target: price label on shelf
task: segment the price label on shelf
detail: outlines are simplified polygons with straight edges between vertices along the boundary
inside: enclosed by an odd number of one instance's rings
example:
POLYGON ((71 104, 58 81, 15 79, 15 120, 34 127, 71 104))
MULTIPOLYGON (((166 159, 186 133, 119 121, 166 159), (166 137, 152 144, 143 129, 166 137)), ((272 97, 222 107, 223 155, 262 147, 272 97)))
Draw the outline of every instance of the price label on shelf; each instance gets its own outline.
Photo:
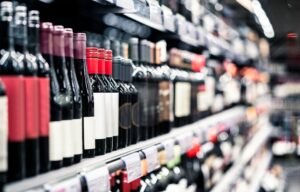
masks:
POLYGON ((140 157, 138 153, 133 153, 133 154, 126 156, 122 158, 121 158, 124 162, 126 166, 127 174, 127 178, 128 182, 134 181, 135 180, 141 177, 142 175, 141 165, 141 161, 140 157))
POLYGON ((87 181, 88 191, 93 192, 106 192, 110 191, 110 188, 109 173, 108 169, 105 165, 104 167, 98 168, 89 172, 86 173, 84 177, 85 177, 86 181, 87 181))
POLYGON ((187 134, 181 136, 177 138, 177 140, 179 143, 180 149, 181 147, 181 152, 182 154, 187 152, 188 150, 192 148, 193 144, 193 134, 191 133, 187 134))
POLYGON ((146 157, 148 172, 149 173, 153 171, 159 167, 159 161, 157 149, 155 146, 151 146, 153 147, 150 147, 144 150, 143 151, 146 157))
POLYGON ((78 176, 71 178, 58 183, 54 184, 49 187, 49 191, 52 192, 75 192, 83 190, 81 188, 81 186, 80 177, 78 176))
POLYGON ((174 140, 168 140, 162 143, 162 144, 164 147, 166 154, 166 160, 167 162, 172 160, 174 157, 174 140))

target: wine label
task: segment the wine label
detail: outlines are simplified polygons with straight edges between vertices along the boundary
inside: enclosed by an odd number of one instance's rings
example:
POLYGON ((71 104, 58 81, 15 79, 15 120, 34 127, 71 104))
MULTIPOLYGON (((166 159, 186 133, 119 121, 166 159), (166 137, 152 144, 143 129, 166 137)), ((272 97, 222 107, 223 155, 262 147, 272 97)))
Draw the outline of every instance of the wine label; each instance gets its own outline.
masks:
POLYGON ((26 138, 31 139, 36 139, 38 138, 39 128, 39 83, 38 78, 34 77, 24 77, 25 93, 25 122, 26 138))
POLYGON ((153 147, 150 147, 144 150, 143 151, 146 157, 148 173, 150 173, 155 170, 159 167, 159 163, 158 152, 156 146, 151 146, 153 147))
POLYGON ((83 119, 84 141, 84 149, 88 150, 89 149, 95 149, 95 117, 93 116, 91 117, 84 117, 83 119))
POLYGON ((215 95, 215 79, 213 77, 207 76, 205 79, 205 85, 207 94, 207 98, 206 102, 209 108, 210 107, 214 104, 213 103, 215 95))
POLYGON ((50 82, 49 78, 39 78, 39 135, 45 137, 47 137, 49 134, 49 130, 50 112, 50 82))
POLYGON ((106 93, 94 93, 94 105, 95 125, 95 138, 98 139, 105 139, 107 136, 107 130, 105 129, 108 129, 109 123, 111 120, 109 119, 111 112, 109 112, 111 108, 111 104, 110 99, 108 96, 106 99, 106 93))
POLYGON ((50 122, 49 133, 49 155, 50 161, 57 161, 62 160, 63 156, 63 148, 64 144, 63 140, 64 140, 63 136, 63 132, 62 123, 61 121, 52 121, 54 122, 50 122))
POLYGON ((208 98, 208 92, 206 91, 199 91, 197 94, 197 110, 201 112, 201 111, 205 111, 208 110, 209 106, 209 102, 207 102, 208 98))
POLYGON ((80 177, 78 176, 71 178, 63 181, 56 184, 51 185, 49 191, 52 192, 78 192, 82 191, 80 179, 80 177))
POLYGON ((184 117, 190 115, 191 111, 190 110, 191 91, 191 87, 190 83, 184 82, 177 82, 175 85, 175 115, 178 117, 184 117))
POLYGON ((169 85, 170 91, 170 95, 169 99, 170 97, 169 103, 170 101, 169 106, 169 110, 170 122, 173 122, 174 120, 174 112, 173 108, 174 104, 174 87, 173 83, 170 83, 169 85))
POLYGON ((24 80, 22 77, 16 76, 1 76, 1 78, 5 86, 8 100, 8 124, 9 128, 8 137, 10 141, 23 141, 25 137, 25 95, 24 80))
POLYGON ((63 157, 66 158, 73 157, 74 153, 74 145, 73 147, 74 141, 74 132, 72 126, 72 120, 64 120, 62 121, 61 121, 63 132, 63 155, 64 153, 63 157))
POLYGON ((118 136, 119 134, 119 93, 112 93, 112 113, 113 117, 112 115, 113 129, 113 136, 118 136))
POLYGON ((224 107, 224 99, 222 95, 221 94, 217 94, 215 97, 215 100, 212 107, 212 111, 215 112, 221 111, 224 107))
POLYGON ((170 106, 171 102, 170 101, 170 82, 166 81, 164 81, 159 83, 159 122, 166 121, 170 121, 170 111, 171 107, 170 106))
POLYGON ((73 143, 74 148, 74 154, 79 155, 77 154, 82 154, 82 149, 83 151, 82 144, 82 120, 81 118, 79 119, 73 119, 72 122, 72 127, 74 135, 74 140, 73 138, 74 144, 73 143))
POLYGON ((105 126, 106 130, 106 137, 113 137, 114 130, 113 123, 114 118, 112 117, 116 114, 113 114, 114 110, 113 109, 113 93, 105 93, 105 105, 106 122, 105 126))
POLYGON ((87 183, 88 191, 93 192, 106 192, 110 191, 110 182, 109 178, 110 178, 108 169, 105 165, 104 167, 98 168, 86 173, 84 177, 85 177, 87 183))
POLYGON ((141 177, 142 175, 141 164, 141 160, 139 154, 137 152, 130 155, 123 157, 122 159, 124 162, 126 166, 127 174, 127 179, 128 183, 129 183, 141 177))
POLYGON ((169 140, 162 143, 162 144, 165 150, 166 154, 166 161, 168 162, 172 160, 173 160, 174 156, 174 142, 173 140, 169 140))
POLYGON ((8 158, 7 150, 7 146, 8 140, 7 142, 8 134, 8 103, 7 96, 0 96, 0 172, 6 172, 7 170, 7 156, 8 158))

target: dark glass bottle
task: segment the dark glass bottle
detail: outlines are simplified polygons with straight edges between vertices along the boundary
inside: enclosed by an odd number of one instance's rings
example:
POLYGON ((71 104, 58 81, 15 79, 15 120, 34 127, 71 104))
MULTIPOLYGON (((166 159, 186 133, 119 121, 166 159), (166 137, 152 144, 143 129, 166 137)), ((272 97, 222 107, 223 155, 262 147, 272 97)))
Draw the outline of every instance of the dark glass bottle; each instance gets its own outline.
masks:
POLYGON ((63 151, 64 157, 63 162, 64 166, 72 165, 74 161, 73 155, 74 157, 74 150, 73 146, 74 142, 74 133, 72 129, 73 109, 73 95, 71 85, 68 76, 66 65, 64 45, 64 30, 63 26, 57 25, 59 26, 54 26, 53 35, 53 58, 54 66, 56 73, 60 89, 60 96, 59 101, 62 105, 62 113, 63 145, 63 151))
POLYGON ((15 24, 14 28, 15 32, 14 36, 15 42, 15 48, 17 52, 18 56, 18 60, 24 62, 24 69, 25 103, 25 132, 26 138, 25 142, 26 150, 26 176, 33 176, 38 174, 39 168, 39 147, 38 143, 39 125, 39 88, 39 82, 37 77, 38 71, 37 63, 35 61, 34 57, 29 53, 27 48, 28 44, 27 21, 27 8, 24 6, 17 6, 15 9, 15 24))
POLYGON ((129 106, 128 95, 128 91, 123 82, 124 74, 123 72, 124 68, 122 65, 123 59, 118 56, 113 58, 113 77, 116 81, 119 93, 119 129, 118 146, 119 148, 123 148, 127 146, 128 142, 128 130, 130 126, 131 123, 129 117, 130 117, 129 106))
POLYGON ((23 62, 18 60, 16 53, 14 49, 14 33, 12 25, 13 13, 13 8, 12 3, 7 1, 1 3, 1 7, 0 11, 1 15, 0 26, 1 41, 0 46, 0 52, 1 56, 0 63, 0 76, 5 87, 8 100, 8 126, 8 181, 13 181, 21 179, 25 177, 25 108, 25 99, 24 95, 25 91, 23 74, 24 72, 24 66, 23 62))
POLYGON ((65 50, 66 66, 68 71, 68 75, 73 95, 73 113, 72 126, 72 130, 74 134, 73 142, 74 150, 74 162, 77 163, 81 161, 82 155, 82 101, 81 96, 80 89, 76 75, 74 64, 74 55, 73 51, 74 47, 73 42, 73 30, 69 28, 66 28, 64 32, 64 42, 65 50))
POLYGON ((146 76, 147 76, 145 69, 141 67, 140 61, 139 46, 139 42, 137 38, 131 38, 129 42, 129 58, 132 59, 133 63, 133 72, 132 76, 133 80, 133 85, 135 86, 139 93, 138 97, 139 103, 137 109, 138 110, 140 115, 137 121, 137 123, 139 126, 140 140, 144 140, 148 139, 148 111, 146 107, 147 103, 148 93, 146 76))
POLYGON ((40 51, 40 42, 39 44, 40 36, 40 26, 39 11, 33 10, 29 12, 28 25, 28 47, 29 53, 33 55, 37 64, 38 71, 38 75, 39 105, 39 143, 38 141, 39 149, 39 160, 40 168, 39 172, 45 172, 49 170, 49 143, 48 139, 49 135, 50 111, 50 69, 49 65, 42 55, 40 51))
POLYGON ((112 77, 112 51, 110 50, 106 50, 105 53, 105 73, 107 81, 107 85, 106 86, 111 90, 111 94, 107 95, 106 100, 111 101, 111 104, 106 108, 109 110, 106 112, 112 116, 108 120, 109 123, 107 127, 108 129, 107 133, 106 146, 106 152, 111 152, 113 149, 113 136, 116 135, 116 129, 118 129, 119 121, 118 111, 119 101, 119 94, 117 86, 117 84, 112 77))
MULTIPOLYGON (((41 172, 46 172, 49 168, 48 162, 50 161, 50 169, 57 169, 62 167, 63 153, 62 144, 63 146, 62 118, 62 106, 60 100, 60 89, 53 62, 53 27, 52 23, 45 23, 47 22, 41 24, 41 35, 40 40, 42 57, 37 56, 37 62, 39 66, 46 66, 46 62, 49 64, 50 88, 50 121, 49 130, 46 129, 45 138, 44 136, 40 138, 40 144, 41 150, 46 149, 39 155, 42 155, 41 160, 46 163, 41 164, 41 172), (49 136, 47 136, 47 131, 48 131, 49 136)), ((42 69, 44 67, 39 67, 42 69)))
POLYGON ((7 165, 8 161, 7 156, 8 133, 8 101, 4 85, 0 76, 0 144, 1 148, 0 153, 0 191, 4 185, 7 181, 7 175, 6 177, 7 171, 7 165))
POLYGON ((98 73, 98 59, 99 57, 98 48, 88 47, 86 52, 87 62, 87 68, 90 79, 91 85, 93 90, 94 104, 95 127, 95 145, 96 143, 95 154, 97 155, 101 155, 105 154, 106 150, 106 135, 107 137, 106 131, 107 113, 105 103, 106 102, 105 97, 105 93, 103 93, 104 86, 102 82, 100 80, 99 82, 98 73))
POLYGON ((139 109, 138 104, 139 106, 139 93, 135 86, 134 86, 132 82, 133 70, 133 65, 132 60, 128 59, 126 59, 125 62, 126 62, 127 74, 128 78, 127 76, 128 81, 127 83, 129 92, 130 92, 131 111, 131 140, 130 144, 135 144, 139 141, 140 137, 139 119, 140 115, 139 109))
POLYGON ((95 122, 94 115, 94 100, 92 87, 89 78, 86 63, 86 33, 75 33, 74 38, 74 62, 76 74, 81 92, 82 102, 82 117, 83 139, 83 158, 90 158, 95 156, 95 129, 94 120, 95 122))

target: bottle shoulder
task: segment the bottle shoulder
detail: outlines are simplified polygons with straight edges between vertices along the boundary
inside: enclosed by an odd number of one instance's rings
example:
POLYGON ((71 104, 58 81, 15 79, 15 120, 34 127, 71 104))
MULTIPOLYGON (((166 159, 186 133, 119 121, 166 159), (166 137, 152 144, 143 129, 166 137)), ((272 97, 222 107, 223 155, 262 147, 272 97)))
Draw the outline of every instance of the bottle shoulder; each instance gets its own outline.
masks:
POLYGON ((14 51, 9 51, 1 50, 0 67, 0 72, 1 74, 14 75, 22 75, 24 71, 24 65, 23 61, 18 59, 18 56, 16 52, 14 51))

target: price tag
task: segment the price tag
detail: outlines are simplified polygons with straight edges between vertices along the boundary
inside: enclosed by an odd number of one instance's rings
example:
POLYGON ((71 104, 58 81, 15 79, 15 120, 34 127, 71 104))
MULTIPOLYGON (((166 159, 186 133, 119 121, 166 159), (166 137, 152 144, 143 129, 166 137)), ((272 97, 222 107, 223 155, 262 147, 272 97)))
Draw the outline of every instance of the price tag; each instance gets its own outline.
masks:
POLYGON ((162 144, 164 147, 166 154, 166 158, 167 162, 172 160, 174 157, 174 142, 173 140, 169 140, 162 143, 162 144))
POLYGON ((181 147, 181 152, 182 154, 187 152, 188 150, 192 148, 193 144, 192 141, 193 143, 193 134, 191 133, 189 134, 188 134, 178 137, 177 139, 179 143, 180 149, 181 147))
POLYGON ((116 3, 117 6, 120 7, 124 8, 125 9, 134 10, 134 1, 132 0, 117 0, 116 3))
POLYGON ((88 189, 89 192, 106 192, 110 191, 110 187, 109 174, 108 168, 105 166, 100 168, 99 168, 86 173, 84 177, 86 178, 88 189))
POLYGON ((142 176, 141 163, 140 157, 138 153, 134 153, 132 154, 127 156, 122 158, 122 159, 125 163, 127 172, 127 177, 128 182, 134 181, 142 176))
POLYGON ((50 186, 50 192, 81 192, 81 186, 80 177, 78 176, 71 178, 50 186))
POLYGON ((159 167, 159 162, 157 149, 154 145, 153 147, 148 148, 142 151, 145 153, 145 154, 147 162, 148 172, 149 173, 150 173, 159 167))

